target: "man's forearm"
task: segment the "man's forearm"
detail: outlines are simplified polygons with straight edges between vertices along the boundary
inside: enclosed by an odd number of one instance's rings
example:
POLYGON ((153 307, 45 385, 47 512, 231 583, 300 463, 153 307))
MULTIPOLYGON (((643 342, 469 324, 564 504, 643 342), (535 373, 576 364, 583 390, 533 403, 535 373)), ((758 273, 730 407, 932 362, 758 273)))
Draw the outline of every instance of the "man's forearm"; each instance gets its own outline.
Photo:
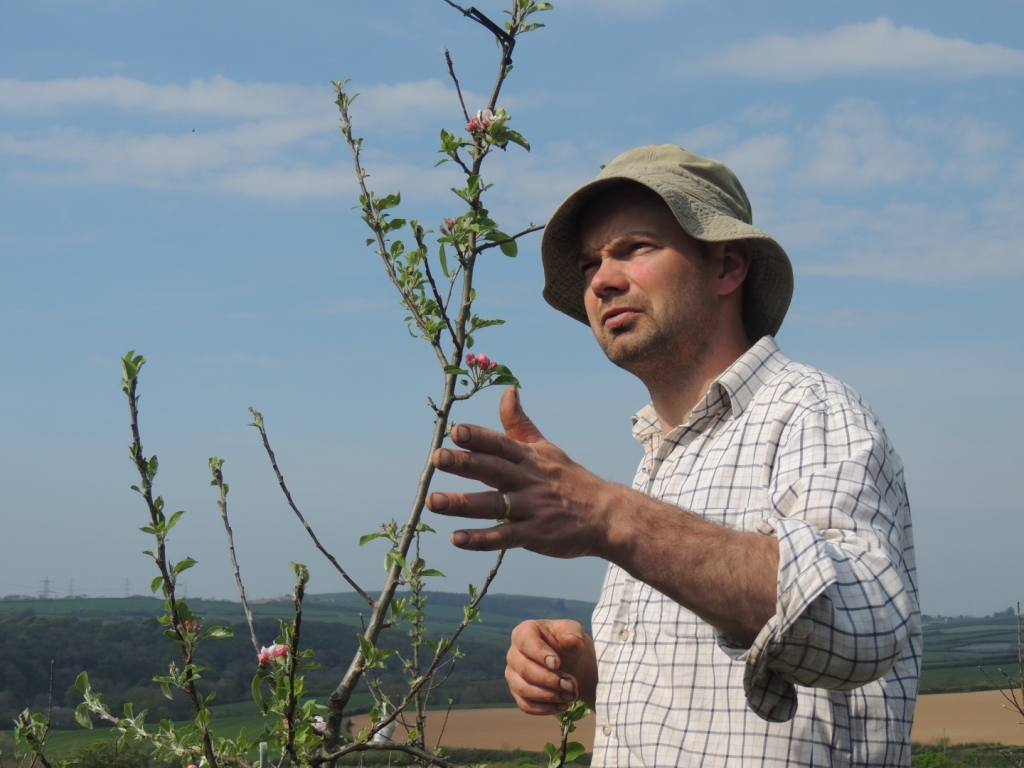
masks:
POLYGON ((778 541, 774 536, 738 531, 707 521, 685 510, 656 500, 624 486, 610 484, 600 500, 609 526, 599 554, 624 569, 634 577, 658 590, 720 630, 734 644, 747 647, 776 610, 777 577, 779 558, 778 541))

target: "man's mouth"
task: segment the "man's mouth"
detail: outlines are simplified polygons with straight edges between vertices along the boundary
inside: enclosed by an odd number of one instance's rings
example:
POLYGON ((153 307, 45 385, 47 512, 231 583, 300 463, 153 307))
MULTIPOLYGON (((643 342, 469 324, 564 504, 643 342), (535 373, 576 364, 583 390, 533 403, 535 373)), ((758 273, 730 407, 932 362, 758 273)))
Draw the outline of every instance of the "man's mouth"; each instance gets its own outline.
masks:
POLYGON ((639 316, 640 312, 635 309, 627 307, 616 307, 608 310, 602 314, 601 318, 602 324, 605 328, 612 329, 620 328, 639 316))

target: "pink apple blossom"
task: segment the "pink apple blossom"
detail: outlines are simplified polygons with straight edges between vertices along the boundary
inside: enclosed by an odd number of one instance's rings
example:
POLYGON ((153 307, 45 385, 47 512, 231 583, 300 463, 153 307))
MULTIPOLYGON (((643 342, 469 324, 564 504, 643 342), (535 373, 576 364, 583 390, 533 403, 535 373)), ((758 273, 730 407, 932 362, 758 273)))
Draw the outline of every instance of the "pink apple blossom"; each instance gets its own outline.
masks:
POLYGON ((488 370, 493 370, 497 368, 498 366, 497 362, 492 361, 489 366, 488 370))
POLYGON ((325 733, 327 728, 327 723, 322 716, 318 715, 314 717, 313 729, 319 733, 325 733))
POLYGON ((481 354, 476 357, 476 362, 481 370, 487 370, 489 367, 491 362, 487 355, 481 354))
POLYGON ((258 655, 258 659, 260 666, 264 666, 274 658, 279 658, 288 655, 288 646, 276 643, 268 647, 264 646, 260 651, 258 655))
POLYGON ((494 113, 489 109, 478 111, 476 115, 467 123, 467 130, 472 133, 481 130, 486 130, 494 119, 494 113))
POLYGON ((472 367, 476 365, 477 358, 475 354, 470 352, 466 355, 465 360, 467 365, 472 367))

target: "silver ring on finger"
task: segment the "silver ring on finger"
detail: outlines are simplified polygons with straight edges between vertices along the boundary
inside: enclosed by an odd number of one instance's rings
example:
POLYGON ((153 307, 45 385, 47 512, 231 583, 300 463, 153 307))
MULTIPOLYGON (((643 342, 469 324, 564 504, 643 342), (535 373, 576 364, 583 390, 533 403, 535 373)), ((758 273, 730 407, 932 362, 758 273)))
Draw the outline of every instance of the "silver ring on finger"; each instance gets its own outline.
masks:
POLYGON ((509 493, 503 491, 502 496, 504 503, 504 513, 502 517, 505 519, 509 518, 511 513, 512 507, 511 499, 509 493))

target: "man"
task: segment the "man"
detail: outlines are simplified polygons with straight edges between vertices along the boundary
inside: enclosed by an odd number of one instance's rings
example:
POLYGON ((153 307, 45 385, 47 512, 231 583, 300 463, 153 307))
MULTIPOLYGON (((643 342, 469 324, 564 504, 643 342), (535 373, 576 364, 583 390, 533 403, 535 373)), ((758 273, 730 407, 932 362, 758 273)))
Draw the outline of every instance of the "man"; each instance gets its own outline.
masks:
POLYGON ((433 492, 427 506, 444 514, 507 520, 502 526, 453 533, 453 544, 466 549, 524 548, 556 557, 597 555, 610 563, 593 622, 593 640, 574 621, 527 621, 514 631, 506 676, 520 708, 535 715, 557 712, 576 696, 594 707, 597 720, 594 765, 906 766, 910 763, 909 742, 920 667, 921 639, 910 515, 900 461, 875 415, 855 392, 825 373, 787 360, 773 341, 792 297, 790 259, 774 240, 751 224, 750 204, 737 178, 721 164, 668 145, 634 149, 620 156, 558 208, 543 234, 544 296, 556 309, 589 324, 608 359, 642 379, 652 401, 633 418, 633 432, 646 452, 631 490, 599 479, 547 442, 523 413, 515 389, 504 393, 500 410, 505 433, 459 424, 451 436, 461 450, 440 449, 433 464, 444 471, 482 481, 497 490, 465 494, 433 492))

